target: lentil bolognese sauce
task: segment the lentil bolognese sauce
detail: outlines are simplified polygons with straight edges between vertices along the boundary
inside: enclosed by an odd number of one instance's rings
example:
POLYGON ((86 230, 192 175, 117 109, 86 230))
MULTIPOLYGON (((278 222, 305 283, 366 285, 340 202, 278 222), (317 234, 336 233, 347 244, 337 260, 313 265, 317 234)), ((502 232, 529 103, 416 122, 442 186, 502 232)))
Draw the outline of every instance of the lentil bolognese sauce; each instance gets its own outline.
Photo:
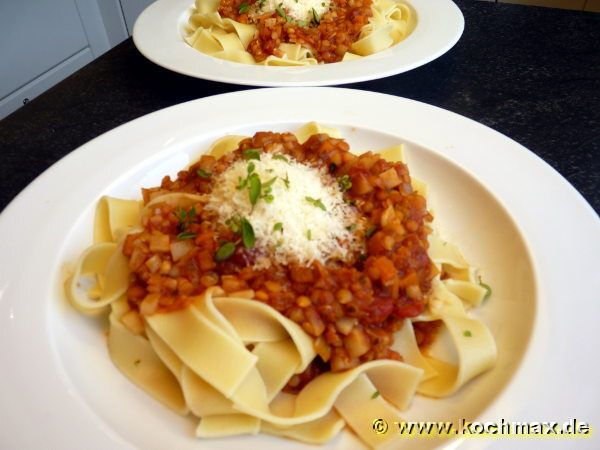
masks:
POLYGON ((263 61, 270 55, 281 57, 283 54, 279 47, 281 43, 299 44, 310 49, 317 61, 325 63, 339 62, 350 49, 351 45, 358 40, 361 31, 373 14, 371 8, 372 0, 329 0, 319 3, 321 14, 314 8, 309 9, 309 16, 297 21, 280 2, 273 12, 264 7, 265 0, 221 0, 218 10, 222 17, 229 18, 237 22, 256 25, 259 34, 250 42, 247 50, 257 62, 263 61))
MULTIPOLYGON (((176 179, 165 176, 160 186, 143 190, 144 203, 170 192, 200 194, 204 200, 185 208, 160 203, 149 209, 142 218, 143 230, 127 235, 123 247, 131 272, 127 297, 130 307, 146 316, 181 309, 210 287, 219 286, 229 295, 265 303, 300 325, 313 339, 317 357, 304 373, 291 377, 286 389, 295 393, 321 372, 342 371, 376 359, 402 360, 402 356, 391 349, 395 332, 400 329, 405 318, 415 317, 424 311, 432 280, 439 272, 428 256, 428 238, 432 219, 423 197, 413 190, 407 166, 399 162, 390 162, 371 152, 354 156, 345 141, 316 133, 301 145, 292 133, 257 132, 253 137, 242 140, 237 149, 218 158, 206 154, 188 169, 179 172, 176 179), (302 208, 326 219, 335 214, 340 217, 338 234, 331 247, 322 247, 319 240, 332 235, 302 227, 311 220, 293 215, 298 207, 290 196, 309 178, 292 178, 292 165, 316 176, 323 184, 323 197, 302 197, 302 208), (278 201, 290 204, 290 216, 266 224, 264 212, 278 201), (223 198, 215 196, 217 192, 245 201, 233 216, 232 209, 222 209, 223 198), (301 232, 308 254, 287 245, 286 239, 297 239, 301 232), (324 249, 339 249, 327 255, 318 251, 324 249)), ((415 327, 418 345, 427 345, 437 326, 434 322, 415 327)))

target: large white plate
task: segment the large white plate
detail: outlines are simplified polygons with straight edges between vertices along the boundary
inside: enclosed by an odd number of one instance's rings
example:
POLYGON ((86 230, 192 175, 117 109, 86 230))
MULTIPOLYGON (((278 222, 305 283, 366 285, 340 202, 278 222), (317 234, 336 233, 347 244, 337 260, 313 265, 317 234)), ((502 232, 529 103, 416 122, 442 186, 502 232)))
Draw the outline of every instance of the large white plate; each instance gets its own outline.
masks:
MULTIPOLYGON (((194 422, 178 417, 147 396, 121 375, 108 359, 101 320, 80 315, 63 298, 61 281, 79 252, 90 243, 92 218, 96 200, 103 194, 136 197, 140 187, 156 184, 164 173, 174 173, 202 151, 211 140, 226 133, 242 134, 261 129, 289 129, 312 119, 339 127, 358 151, 400 141, 406 142, 409 164, 415 174, 428 182, 432 193, 431 204, 443 233, 461 246, 469 259, 482 268, 485 279, 494 286, 494 297, 477 312, 495 335, 499 350, 498 365, 447 400, 417 399, 406 414, 407 419, 436 420, 505 420, 566 421, 572 419, 600 424, 597 335, 600 283, 600 220, 577 192, 549 166, 514 141, 466 118, 425 104, 386 95, 353 90, 322 88, 248 90, 194 101, 142 117, 93 140, 54 165, 24 190, 0 216, 0 448, 196 448, 307 448, 301 444, 261 435, 208 441, 193 439, 194 422), (255 105, 250 115, 244 105, 255 105)), ((505 447, 504 440, 464 439, 463 448, 505 447)), ((330 449, 361 448, 357 440, 348 432, 328 445, 330 449)), ((439 441, 421 439, 418 447, 461 444, 461 440, 439 441)), ((538 448, 541 442, 531 439, 510 442, 517 448, 538 448)), ((599 448, 597 437, 576 442, 582 448, 599 448)), ((544 445, 570 445, 573 441, 544 441, 544 445)))
POLYGON ((256 86, 319 86, 357 82, 390 76, 416 68, 433 60, 448 51, 459 39, 464 29, 464 19, 458 7, 450 0, 407 0, 417 13, 417 25, 413 32, 396 46, 379 53, 353 61, 306 67, 272 67, 256 66, 226 61, 205 55, 189 46, 183 39, 183 31, 193 5, 193 0, 158 0, 147 8, 136 21, 133 32, 134 43, 142 54, 155 63, 170 70, 191 76, 215 81, 256 86))

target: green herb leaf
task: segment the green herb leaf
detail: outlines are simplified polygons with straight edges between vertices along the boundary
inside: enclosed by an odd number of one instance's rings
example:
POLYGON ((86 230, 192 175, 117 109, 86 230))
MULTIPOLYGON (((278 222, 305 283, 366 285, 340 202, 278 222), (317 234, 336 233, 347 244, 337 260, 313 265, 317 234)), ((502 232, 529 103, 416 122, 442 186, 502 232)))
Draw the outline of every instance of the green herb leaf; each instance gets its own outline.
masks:
POLYGON ((248 179, 249 194, 249 198, 251 205, 255 205, 259 198, 261 193, 261 187, 262 189, 261 182, 259 176, 255 173, 251 174, 248 179))
POLYGON ((312 12, 313 18, 315 22, 315 23, 319 24, 320 22, 320 17, 316 10, 313 8, 312 7, 312 12))
POLYGON ((374 399, 378 397, 379 395, 380 397, 380 392, 377 390, 372 394, 371 399, 374 399))
POLYGON ((272 159, 277 160, 281 160, 287 163, 289 163, 289 159, 285 156, 281 154, 275 154, 272 158, 272 159))
POLYGON ((283 233, 283 224, 281 222, 277 222, 273 227, 273 231, 281 231, 279 232, 283 233))
POLYGON ((230 257, 232 256, 235 251, 235 244, 231 242, 226 242, 218 249, 215 255, 215 257, 216 261, 220 262, 224 261, 230 257))
POLYGON ((243 158, 246 160, 260 160, 260 149, 255 148, 251 148, 251 149, 244 150, 242 153, 243 158))
POLYGON ((316 199, 307 196, 306 198, 305 196, 305 200, 314 206, 319 208, 325 211, 327 210, 325 206, 320 199, 316 199))
POLYGON ((265 201, 265 202, 269 204, 273 202, 274 198, 274 196, 270 194, 267 194, 262 197, 265 201))
POLYGON ((343 175, 342 177, 338 178, 338 184, 340 188, 343 192, 347 191, 352 188, 352 183, 350 178, 349 175, 343 175))
POLYGON ((276 13, 281 16, 281 17, 286 18, 286 14, 284 9, 283 8, 282 3, 280 3, 276 8, 276 13))
POLYGON ((312 240, 312 232, 309 228, 306 233, 307 238, 308 240, 312 240))
POLYGON ((487 300, 492 294, 492 288, 488 285, 480 281, 479 283, 481 287, 483 287, 487 291, 483 299, 483 300, 487 300))
POLYGON ((255 169, 255 164, 254 162, 250 162, 247 167, 247 173, 250 175, 255 169))
POLYGON ((193 220, 196 215, 196 211, 194 207, 192 207, 187 211, 180 207, 175 210, 175 215, 178 220, 178 229, 183 233, 193 221, 193 220))
POLYGON ((254 247, 255 241, 255 236, 253 228, 249 221, 246 219, 244 217, 241 221, 242 240, 245 247, 249 249, 254 247))
POLYGON ((250 7, 247 2, 243 2, 240 6, 238 10, 239 15, 240 14, 243 14, 248 12, 250 7))
POLYGON ((204 178, 206 179, 211 177, 212 174, 202 169, 198 169, 197 172, 196 172, 199 177, 204 178))
POLYGON ((241 190, 245 188, 247 184, 247 178, 243 179, 240 177, 238 177, 238 184, 236 187, 237 190, 241 190))
POLYGON ((288 189, 289 191, 290 185, 290 181, 288 177, 288 173, 286 171, 286 178, 282 180, 284 182, 286 189, 288 189))
POLYGON ((226 225, 228 225, 232 232, 236 233, 236 234, 240 232, 240 222, 239 218, 233 218, 233 217, 225 221, 226 225))
POLYGON ((365 233, 365 237, 368 238, 370 238, 376 232, 377 228, 374 226, 370 227, 369 227, 365 233))
POLYGON ((278 177, 276 176, 270 180, 265 183, 262 184, 263 191, 269 188, 274 184, 278 177))
POLYGON ((193 239, 196 237, 196 233, 190 232, 182 232, 177 235, 177 239, 180 240, 184 240, 193 239))
POLYGON ((463 332, 463 336, 468 337, 472 337, 472 334, 470 330, 466 330, 463 332))

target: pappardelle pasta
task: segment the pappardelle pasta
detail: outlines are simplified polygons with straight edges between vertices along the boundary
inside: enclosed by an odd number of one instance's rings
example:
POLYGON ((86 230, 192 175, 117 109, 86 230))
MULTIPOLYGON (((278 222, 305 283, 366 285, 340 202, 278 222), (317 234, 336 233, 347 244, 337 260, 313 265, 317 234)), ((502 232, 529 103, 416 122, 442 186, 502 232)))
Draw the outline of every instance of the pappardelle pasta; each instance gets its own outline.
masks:
POLYGON ((480 305, 490 292, 456 246, 443 240, 432 228, 433 217, 426 208, 427 185, 409 175, 400 145, 374 152, 353 155, 337 130, 311 122, 293 133, 258 132, 253 137, 227 136, 215 142, 206 154, 172 180, 168 175, 158 187, 143 189, 143 201, 103 197, 96 208, 93 245, 83 252, 65 288, 71 303, 83 313, 109 313, 108 351, 114 364, 133 382, 176 413, 198 417, 197 437, 211 438, 262 432, 315 444, 326 443, 347 426, 370 448, 394 447, 398 434, 375 434, 367 417, 399 422, 416 394, 439 398, 452 395, 474 377, 492 368, 496 359, 496 345, 488 327, 467 312, 480 305))
POLYGON ((194 9, 188 21, 184 39, 191 47, 210 56, 241 63, 274 66, 302 66, 351 60, 383 51, 404 39, 414 28, 416 19, 412 9, 401 0, 196 0, 194 9))

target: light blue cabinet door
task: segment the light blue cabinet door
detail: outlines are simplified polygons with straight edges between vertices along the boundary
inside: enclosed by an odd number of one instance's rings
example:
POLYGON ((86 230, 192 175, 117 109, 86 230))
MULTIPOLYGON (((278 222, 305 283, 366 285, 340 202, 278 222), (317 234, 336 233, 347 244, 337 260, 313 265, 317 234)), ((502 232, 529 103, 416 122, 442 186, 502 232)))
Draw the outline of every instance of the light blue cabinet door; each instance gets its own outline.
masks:
MULTIPOLYGON (((121 0, 121 5, 129 34, 131 35, 133 32, 133 27, 135 22, 137 18, 145 8, 156 0, 121 0)), ((190 3, 194 3, 191 0, 190 3)))
POLYGON ((79 53, 89 45, 76 4, 74 0, 0 0, 0 99, 25 85, 40 75, 79 53))

